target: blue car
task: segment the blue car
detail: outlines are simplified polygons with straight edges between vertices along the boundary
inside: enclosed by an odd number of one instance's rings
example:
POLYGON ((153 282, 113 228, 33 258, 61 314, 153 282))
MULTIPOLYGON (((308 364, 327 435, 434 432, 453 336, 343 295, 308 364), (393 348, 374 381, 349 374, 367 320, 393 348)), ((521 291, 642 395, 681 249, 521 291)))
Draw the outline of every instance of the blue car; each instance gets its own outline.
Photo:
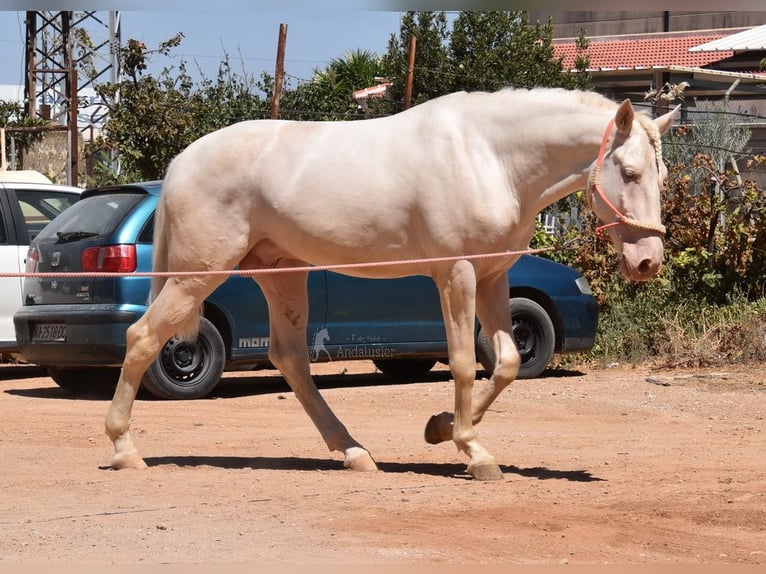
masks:
MULTIPOLYGON (((420 276, 388 280, 355 278, 327 271, 309 272, 308 350, 312 361, 371 360, 384 375, 409 379, 429 371, 437 361, 447 361, 446 337, 437 291, 431 278, 420 276)), ((20 356, 28 362, 43 366, 58 385, 74 392, 116 383, 126 347, 126 329, 146 311, 151 279, 127 275, 107 278, 25 278, 23 292, 24 304, 13 317, 20 356)), ((153 217, 161 190, 161 181, 87 189, 80 200, 48 224, 29 247, 27 271, 51 272, 130 273, 151 271, 153 217)), ((168 399, 193 399, 211 394, 225 370, 268 366, 269 331, 266 301, 253 279, 232 274, 205 302, 200 334, 196 341, 169 340, 141 383, 151 394, 168 399)), ((547 368, 554 354, 591 350, 596 333, 599 309, 582 274, 571 268, 536 256, 524 256, 510 269, 509 305, 513 315, 515 340, 522 356, 521 378, 536 378, 547 368)), ((495 363, 491 346, 477 324, 477 360, 490 373, 495 363)))

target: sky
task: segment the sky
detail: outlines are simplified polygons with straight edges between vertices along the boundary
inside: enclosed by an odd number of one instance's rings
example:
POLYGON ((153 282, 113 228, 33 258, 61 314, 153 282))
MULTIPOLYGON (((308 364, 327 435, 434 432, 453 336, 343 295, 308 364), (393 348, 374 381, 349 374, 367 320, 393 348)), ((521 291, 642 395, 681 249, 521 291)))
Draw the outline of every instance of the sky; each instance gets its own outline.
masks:
MULTIPOLYGON (((37 0, 0 0, 0 84, 24 84, 25 9, 32 7, 39 10, 79 9, 104 10, 99 14, 106 15, 108 10, 120 10, 122 43, 133 37, 151 48, 181 31, 185 36, 180 47, 173 50, 173 54, 186 59, 192 74, 199 66, 206 77, 214 78, 220 62, 227 52, 233 66, 243 65, 248 73, 258 77, 263 70, 274 76, 279 27, 281 23, 288 24, 284 69, 292 86, 300 79, 309 80, 315 68, 323 68, 331 59, 344 57, 349 50, 363 49, 383 55, 391 35, 399 32, 400 10, 521 9, 559 10, 588 9, 621 9, 633 7, 636 3, 623 0, 597 3, 573 0, 225 0, 37 0)), ((643 10, 664 9, 720 9, 720 0, 643 0, 641 6, 643 10)), ((727 8, 744 10, 763 9, 761 0, 728 0, 727 8)), ((157 72, 174 61, 156 57, 152 71, 157 72)))
MULTIPOLYGON (((195 74, 198 66, 206 77, 214 78, 219 64, 227 52, 235 72, 240 73, 242 65, 249 74, 259 76, 262 70, 274 75, 280 24, 287 24, 287 38, 285 52, 285 71, 292 82, 311 79, 313 68, 323 68, 331 59, 344 57, 349 50, 367 50, 383 55, 391 34, 398 34, 400 13, 392 10, 372 11, 294 10, 290 11, 246 10, 156 10, 150 11, 120 10, 122 45, 130 38, 139 40, 151 48, 180 32, 185 35, 181 45, 171 51, 177 57, 173 60, 155 56, 156 71, 167 65, 175 65, 181 57, 186 59, 190 73, 195 74)), ((24 84, 25 11, 0 11, 0 84, 24 84)), ((100 31, 106 37, 107 28, 103 27, 100 31)))

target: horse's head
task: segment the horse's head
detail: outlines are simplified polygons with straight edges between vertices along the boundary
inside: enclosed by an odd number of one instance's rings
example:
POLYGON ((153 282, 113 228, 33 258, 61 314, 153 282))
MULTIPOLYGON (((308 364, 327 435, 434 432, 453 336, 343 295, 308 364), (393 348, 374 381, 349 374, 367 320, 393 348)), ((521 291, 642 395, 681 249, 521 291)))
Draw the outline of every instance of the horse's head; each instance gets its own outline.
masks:
POLYGON ((599 156, 590 178, 588 194, 592 209, 602 223, 599 230, 607 231, 620 256, 621 269, 627 278, 639 281, 648 280, 657 274, 663 260, 663 241, 665 230, 661 222, 661 193, 667 173, 661 154, 660 138, 670 127, 680 106, 668 113, 653 120, 635 113, 629 100, 625 100, 619 107, 612 122, 607 127, 599 156))

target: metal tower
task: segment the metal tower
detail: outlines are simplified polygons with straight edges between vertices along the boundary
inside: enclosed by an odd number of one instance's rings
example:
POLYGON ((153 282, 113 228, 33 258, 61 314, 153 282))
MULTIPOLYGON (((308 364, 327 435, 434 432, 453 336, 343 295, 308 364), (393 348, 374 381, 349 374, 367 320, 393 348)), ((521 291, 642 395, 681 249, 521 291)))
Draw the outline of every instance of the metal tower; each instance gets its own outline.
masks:
POLYGON ((25 99, 28 116, 49 119, 67 131, 67 179, 69 184, 77 186, 79 174, 79 136, 82 131, 89 137, 104 120, 107 108, 98 102, 92 89, 96 81, 118 83, 120 75, 119 49, 121 44, 120 12, 26 11, 26 66, 25 99))

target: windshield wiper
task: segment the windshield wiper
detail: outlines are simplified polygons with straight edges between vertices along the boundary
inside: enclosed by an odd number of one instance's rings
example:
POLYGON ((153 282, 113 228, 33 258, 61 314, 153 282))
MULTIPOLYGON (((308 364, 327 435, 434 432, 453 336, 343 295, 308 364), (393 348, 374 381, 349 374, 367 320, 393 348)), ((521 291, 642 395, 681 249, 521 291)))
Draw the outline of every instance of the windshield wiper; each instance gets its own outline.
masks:
POLYGON ((97 233, 93 232, 78 231, 62 232, 60 231, 56 233, 59 240, 66 242, 69 242, 91 237, 98 235, 97 233))

